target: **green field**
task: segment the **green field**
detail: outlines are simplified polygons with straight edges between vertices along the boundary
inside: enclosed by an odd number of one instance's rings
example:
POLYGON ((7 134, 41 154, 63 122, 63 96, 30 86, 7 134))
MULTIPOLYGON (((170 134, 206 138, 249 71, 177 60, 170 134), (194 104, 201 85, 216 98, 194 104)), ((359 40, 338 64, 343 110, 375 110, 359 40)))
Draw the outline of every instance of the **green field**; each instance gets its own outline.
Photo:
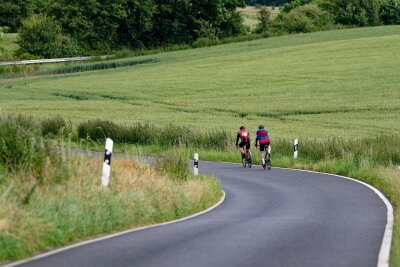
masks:
POLYGON ((148 122, 160 125, 174 124, 189 126, 199 130, 224 129, 234 132, 242 123, 252 130, 261 123, 265 124, 273 137, 323 139, 334 137, 356 138, 387 133, 397 133, 400 129, 400 26, 385 27, 364 28, 288 36, 218 46, 165 53, 141 57, 138 59, 153 59, 152 63, 103 71, 94 71, 75 74, 15 79, 4 79, 0 81, 0 114, 21 113, 41 117, 61 116, 74 122, 96 118, 101 118, 121 123, 148 122))
POLYGON ((13 60, 14 58, 13 54, 18 48, 18 44, 16 43, 17 39, 17 34, 13 33, 6 33, 8 34, 3 34, 2 38, 0 35, 0 61, 2 61, 13 60))

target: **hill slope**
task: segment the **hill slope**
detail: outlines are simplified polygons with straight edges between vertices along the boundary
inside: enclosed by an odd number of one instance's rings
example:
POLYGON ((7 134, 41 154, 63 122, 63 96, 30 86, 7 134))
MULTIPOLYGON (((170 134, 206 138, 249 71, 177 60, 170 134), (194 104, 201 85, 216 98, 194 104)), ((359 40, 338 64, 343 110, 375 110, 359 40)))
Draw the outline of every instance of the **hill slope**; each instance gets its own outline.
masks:
POLYGON ((22 113, 42 117, 52 116, 58 114, 73 121, 100 118, 126 123, 149 121, 158 124, 171 124, 190 125, 199 129, 227 128, 234 129, 243 124, 252 129, 261 123, 267 125, 273 136, 326 139, 333 136, 364 137, 373 134, 398 132, 400 128, 400 76, 400 26, 363 28, 289 36, 190 50, 166 53, 142 57, 155 59, 152 63, 112 70, 87 72, 73 75, 53 76, 16 80, 5 80, 0 83, 0 113, 22 113))

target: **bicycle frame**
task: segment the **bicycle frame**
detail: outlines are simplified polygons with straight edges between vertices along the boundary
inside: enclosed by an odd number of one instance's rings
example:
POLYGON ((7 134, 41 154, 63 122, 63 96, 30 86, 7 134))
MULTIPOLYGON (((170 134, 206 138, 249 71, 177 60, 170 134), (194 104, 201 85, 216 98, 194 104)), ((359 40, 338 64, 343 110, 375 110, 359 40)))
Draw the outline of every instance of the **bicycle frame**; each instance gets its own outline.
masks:
POLYGON ((245 155, 243 158, 242 154, 243 156, 242 151, 242 149, 240 149, 241 154, 242 158, 242 161, 243 167, 249 166, 247 167, 251 168, 252 164, 252 160, 251 153, 250 149, 249 149, 245 147, 244 148, 244 152, 245 150, 244 155, 245 155))
POLYGON ((264 162, 263 167, 265 169, 267 168, 269 171, 271 168, 271 154, 270 156, 271 149, 269 144, 268 147, 265 148, 264 155, 264 160, 265 164, 264 162))

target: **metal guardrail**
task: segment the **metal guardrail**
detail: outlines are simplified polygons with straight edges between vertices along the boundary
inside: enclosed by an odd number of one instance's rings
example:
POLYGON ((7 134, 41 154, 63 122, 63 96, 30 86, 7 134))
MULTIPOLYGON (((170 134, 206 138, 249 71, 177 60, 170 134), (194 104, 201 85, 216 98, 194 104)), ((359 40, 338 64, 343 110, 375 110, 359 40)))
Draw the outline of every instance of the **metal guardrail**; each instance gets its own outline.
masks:
MULTIPOLYGON (((0 62, 0 66, 4 66, 21 65, 37 64, 50 63, 70 62, 77 61, 85 61, 93 58, 95 58, 91 56, 87 56, 85 57, 81 57, 61 58, 48 59, 30 60, 15 61, 5 62, 0 62)), ((105 59, 106 58, 110 56, 100 56, 101 59, 105 59)))

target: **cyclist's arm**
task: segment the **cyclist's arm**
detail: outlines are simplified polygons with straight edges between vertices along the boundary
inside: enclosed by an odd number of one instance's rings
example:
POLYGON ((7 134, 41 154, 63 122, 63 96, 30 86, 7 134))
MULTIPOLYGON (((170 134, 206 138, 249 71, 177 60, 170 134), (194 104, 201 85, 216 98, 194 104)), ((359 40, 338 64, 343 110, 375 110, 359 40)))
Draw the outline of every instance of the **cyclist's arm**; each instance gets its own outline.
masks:
POLYGON ((239 137, 240 139, 240 135, 238 132, 235 145, 238 145, 239 137))

